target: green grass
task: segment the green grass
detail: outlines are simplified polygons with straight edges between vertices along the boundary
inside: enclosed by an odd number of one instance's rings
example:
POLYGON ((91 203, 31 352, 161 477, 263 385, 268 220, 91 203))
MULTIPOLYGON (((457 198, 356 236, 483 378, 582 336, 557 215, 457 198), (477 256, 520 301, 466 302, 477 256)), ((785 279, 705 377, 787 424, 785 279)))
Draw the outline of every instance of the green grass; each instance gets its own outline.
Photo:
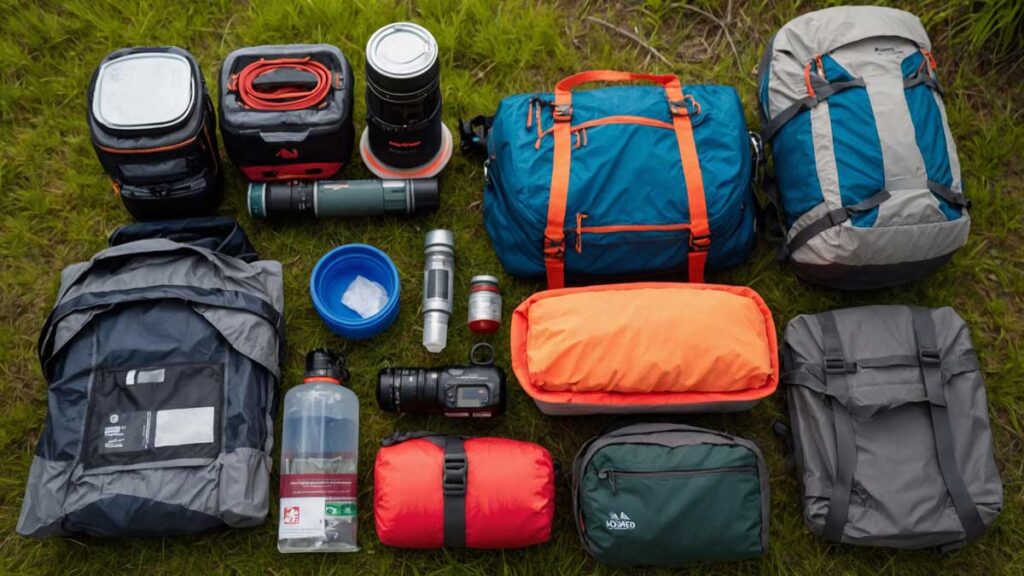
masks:
MULTIPOLYGON (((446 171, 441 211, 429 217, 318 221, 284 226, 252 221, 244 214, 242 178, 231 174, 222 213, 238 216, 262 255, 284 263, 288 329, 284 386, 298 382, 305 350, 324 344, 347 354, 354 377, 352 385, 362 402, 360 554, 283 556, 275 552, 276 517, 259 529, 224 531, 191 538, 109 541, 82 539, 35 542, 13 534, 27 473, 46 410, 46 390, 35 355, 34 342, 54 297, 60 269, 103 248, 109 232, 130 219, 113 195, 93 153, 84 120, 85 91, 92 68, 109 50, 134 44, 175 44, 196 53, 213 87, 221 60, 234 48, 260 43, 329 42, 342 48, 357 72, 357 125, 362 128, 363 45, 374 29, 390 21, 410 18, 430 28, 441 44, 446 121, 492 111, 504 94, 550 89, 559 78, 590 67, 667 72, 657 57, 631 40, 585 17, 593 16, 630 30, 669 60, 687 83, 727 83, 738 87, 754 125, 755 85, 751 73, 770 34, 786 21, 823 4, 797 0, 701 1, 690 4, 724 22, 729 33, 697 10, 667 0, 638 3, 517 1, 493 6, 485 0, 380 3, 369 0, 271 0, 249 4, 242 1, 0 0, 0 315, 0 574, 35 574, 437 574, 634 574, 597 565, 581 551, 568 512, 567 489, 559 486, 554 536, 549 544, 516 551, 400 551, 379 545, 372 523, 372 464, 378 440, 396 430, 428 429, 477 435, 500 435, 540 442, 566 465, 580 444, 614 419, 601 417, 565 419, 543 417, 513 382, 509 413, 495 421, 471 423, 382 414, 373 402, 374 373, 385 365, 423 365, 463 361, 472 339, 457 321, 442 357, 431 357, 422 349, 419 307, 424 231, 447 226, 457 233, 457 320, 465 319, 465 289, 472 274, 501 271, 483 228, 481 208, 482 170, 458 155, 446 171), (335 245, 364 241, 387 250, 399 267, 404 285, 401 317, 387 333, 370 341, 348 342, 330 334, 315 315, 306 292, 307 278, 317 258, 335 245)), ((780 329, 796 314, 859 304, 897 302, 954 307, 969 321, 987 381, 998 463, 1005 483, 1005 510, 994 528, 977 543, 944 559, 935 551, 898 552, 828 545, 803 528, 796 479, 784 467, 781 444, 771 433, 771 421, 783 417, 780 394, 745 414, 688 418, 690 422, 751 437, 761 445, 770 464, 772 489, 771 550, 762 560, 694 568, 693 573, 754 574, 1024 574, 1024 300, 1024 176, 1021 67, 991 63, 972 35, 957 33, 980 2, 906 2, 924 19, 936 44, 951 125, 958 142, 975 221, 969 244, 940 272, 918 284, 867 294, 846 294, 809 287, 773 261, 770 249, 762 244, 748 264, 710 280, 751 285, 765 297, 780 329)), ((507 313, 541 284, 502 277, 507 313)), ((358 161, 343 174, 349 178, 370 177, 358 161)), ((507 367, 507 330, 494 340, 507 367)), ((996 28, 1019 26, 1018 12, 996 28)))

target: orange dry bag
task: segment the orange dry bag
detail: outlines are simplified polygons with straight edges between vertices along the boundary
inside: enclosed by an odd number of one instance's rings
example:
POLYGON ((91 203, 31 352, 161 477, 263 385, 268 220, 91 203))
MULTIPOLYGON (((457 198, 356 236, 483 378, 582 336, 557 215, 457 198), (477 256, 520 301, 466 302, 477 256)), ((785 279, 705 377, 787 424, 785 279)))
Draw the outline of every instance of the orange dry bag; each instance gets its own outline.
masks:
POLYGON ((511 331, 512 365, 519 382, 544 413, 555 415, 607 413, 717 412, 745 410, 776 390, 779 375, 776 336, 772 315, 758 293, 747 287, 698 284, 662 283, 637 283, 551 290, 532 295, 514 311, 511 331))
POLYGON ((515 548, 546 542, 550 537, 554 506, 554 471, 552 458, 547 450, 536 444, 500 438, 464 438, 428 433, 396 434, 385 440, 376 460, 374 486, 374 512, 377 534, 382 544, 405 548, 467 547, 480 549, 515 548))

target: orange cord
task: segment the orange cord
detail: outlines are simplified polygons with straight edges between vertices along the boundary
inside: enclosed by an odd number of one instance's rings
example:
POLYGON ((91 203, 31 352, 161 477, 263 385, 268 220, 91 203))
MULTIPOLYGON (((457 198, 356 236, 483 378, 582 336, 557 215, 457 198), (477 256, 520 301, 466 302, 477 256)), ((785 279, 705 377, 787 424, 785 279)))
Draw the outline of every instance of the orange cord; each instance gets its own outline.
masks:
POLYGON ((332 73, 325 65, 309 57, 301 58, 261 59, 244 67, 237 77, 236 85, 242 104, 249 108, 257 110, 277 110, 281 111, 306 109, 315 107, 327 97, 332 84, 331 79, 332 73), (311 73, 317 77, 317 86, 310 90, 297 90, 285 88, 270 92, 261 92, 252 85, 258 77, 264 74, 282 68, 290 68, 311 73))

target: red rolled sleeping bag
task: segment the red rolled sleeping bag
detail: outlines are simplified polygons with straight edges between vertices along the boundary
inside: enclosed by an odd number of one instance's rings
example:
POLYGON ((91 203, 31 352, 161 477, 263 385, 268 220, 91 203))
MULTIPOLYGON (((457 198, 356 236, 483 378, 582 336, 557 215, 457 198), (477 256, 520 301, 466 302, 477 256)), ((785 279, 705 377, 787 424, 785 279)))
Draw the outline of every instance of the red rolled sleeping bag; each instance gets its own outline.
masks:
POLYGON ((546 449, 536 444, 500 438, 464 438, 427 433, 398 434, 384 441, 375 463, 374 508, 376 531, 381 542, 386 545, 404 548, 466 547, 480 549, 517 548, 546 542, 550 537, 554 506, 554 472, 552 458, 546 449))

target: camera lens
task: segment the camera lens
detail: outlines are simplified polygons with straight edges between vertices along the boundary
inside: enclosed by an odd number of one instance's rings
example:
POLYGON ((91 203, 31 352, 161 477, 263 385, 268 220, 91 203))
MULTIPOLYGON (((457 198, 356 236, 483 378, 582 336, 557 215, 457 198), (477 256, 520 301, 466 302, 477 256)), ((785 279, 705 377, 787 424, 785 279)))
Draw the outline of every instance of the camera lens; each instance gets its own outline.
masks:
POLYGON ((436 413, 442 411, 438 392, 439 370, 429 369, 401 368, 387 368, 380 371, 378 375, 377 394, 378 404, 382 410, 390 412, 427 413, 436 413))

